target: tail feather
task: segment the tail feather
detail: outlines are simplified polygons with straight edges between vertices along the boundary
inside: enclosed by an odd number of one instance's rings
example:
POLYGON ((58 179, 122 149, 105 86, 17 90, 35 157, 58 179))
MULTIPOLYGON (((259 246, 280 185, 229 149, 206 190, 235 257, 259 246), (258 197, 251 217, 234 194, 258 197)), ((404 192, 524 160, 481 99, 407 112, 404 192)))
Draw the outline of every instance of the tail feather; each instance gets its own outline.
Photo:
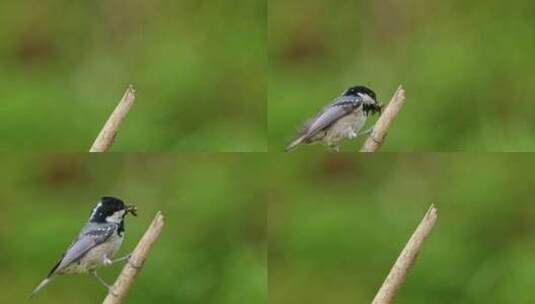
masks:
POLYGON ((30 298, 32 298, 38 291, 44 287, 50 282, 51 278, 50 277, 45 279, 31 292, 29 299, 30 298))
POLYGON ((298 145, 302 144, 305 138, 305 136, 302 136, 298 138, 291 143, 285 148, 285 152, 288 152, 296 148, 298 145))

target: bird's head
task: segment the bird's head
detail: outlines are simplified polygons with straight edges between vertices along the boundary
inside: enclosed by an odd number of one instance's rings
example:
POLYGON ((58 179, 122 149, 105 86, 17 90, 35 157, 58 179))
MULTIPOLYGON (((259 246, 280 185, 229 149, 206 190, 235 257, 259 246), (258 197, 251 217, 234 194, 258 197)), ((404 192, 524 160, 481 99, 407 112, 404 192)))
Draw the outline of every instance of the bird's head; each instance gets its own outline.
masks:
POLYGON ((363 101, 363 109, 366 114, 371 113, 381 112, 382 106, 377 100, 376 95, 374 91, 365 86, 353 86, 346 90, 342 95, 345 96, 353 96, 359 98, 363 101))
POLYGON ((89 220, 90 222, 105 223, 116 223, 118 224, 122 222, 125 216, 129 213, 131 213, 135 216, 137 216, 137 210, 135 206, 125 205, 123 201, 117 198, 113 197, 106 196, 101 198, 101 199, 93 209, 89 220))

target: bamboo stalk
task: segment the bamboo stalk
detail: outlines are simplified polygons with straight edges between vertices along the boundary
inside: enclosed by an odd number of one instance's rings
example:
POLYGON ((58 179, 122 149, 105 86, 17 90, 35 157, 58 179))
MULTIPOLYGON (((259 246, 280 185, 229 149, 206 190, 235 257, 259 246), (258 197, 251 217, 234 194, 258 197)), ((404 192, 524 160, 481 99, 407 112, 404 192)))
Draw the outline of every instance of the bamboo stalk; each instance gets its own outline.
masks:
POLYGON ((125 266, 104 300, 103 304, 118 304, 122 302, 135 279, 139 273, 150 250, 159 236, 164 224, 164 219, 161 211, 159 211, 149 227, 137 245, 125 266))
POLYGON ((431 231, 438 217, 437 210, 432 204, 431 206, 414 232, 399 256, 382 285, 371 304, 391 304, 393 301, 399 289, 405 280, 408 272, 410 268, 414 263, 424 241, 431 231))
POLYGON ((131 84, 127 89, 122 98, 106 122, 104 126, 95 140, 91 148, 90 147, 90 152, 107 152, 113 143, 119 127, 121 123, 128 113, 135 100, 135 90, 131 84))

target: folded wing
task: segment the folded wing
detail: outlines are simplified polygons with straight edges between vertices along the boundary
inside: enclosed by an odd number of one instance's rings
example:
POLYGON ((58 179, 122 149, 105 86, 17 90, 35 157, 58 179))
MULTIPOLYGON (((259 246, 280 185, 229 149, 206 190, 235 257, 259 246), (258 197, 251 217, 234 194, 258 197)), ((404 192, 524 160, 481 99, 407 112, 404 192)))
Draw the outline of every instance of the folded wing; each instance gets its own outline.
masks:
POLYGON ((49 273, 48 277, 63 270, 72 263, 83 257, 83 255, 96 246, 106 241, 113 233, 116 229, 116 224, 110 224, 102 225, 102 224, 92 229, 88 229, 88 231, 80 233, 78 237, 71 245, 60 260, 49 273))

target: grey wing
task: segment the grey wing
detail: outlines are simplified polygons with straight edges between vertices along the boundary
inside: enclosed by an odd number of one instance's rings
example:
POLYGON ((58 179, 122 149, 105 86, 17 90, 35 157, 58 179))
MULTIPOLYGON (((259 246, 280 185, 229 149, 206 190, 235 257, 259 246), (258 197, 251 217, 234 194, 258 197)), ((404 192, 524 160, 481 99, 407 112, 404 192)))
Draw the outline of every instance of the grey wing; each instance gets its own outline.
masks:
POLYGON ((55 273, 61 272, 63 269, 79 259, 91 249, 107 240, 112 235, 116 229, 116 224, 106 224, 102 225, 88 224, 78 236, 71 244, 60 260, 49 273, 48 277, 55 273))
POLYGON ((333 103, 325 108, 316 118, 309 122, 304 131, 303 136, 307 138, 314 136, 318 132, 329 126, 335 122, 339 119, 347 115, 353 111, 360 104, 354 101, 342 100, 338 100, 333 103))

